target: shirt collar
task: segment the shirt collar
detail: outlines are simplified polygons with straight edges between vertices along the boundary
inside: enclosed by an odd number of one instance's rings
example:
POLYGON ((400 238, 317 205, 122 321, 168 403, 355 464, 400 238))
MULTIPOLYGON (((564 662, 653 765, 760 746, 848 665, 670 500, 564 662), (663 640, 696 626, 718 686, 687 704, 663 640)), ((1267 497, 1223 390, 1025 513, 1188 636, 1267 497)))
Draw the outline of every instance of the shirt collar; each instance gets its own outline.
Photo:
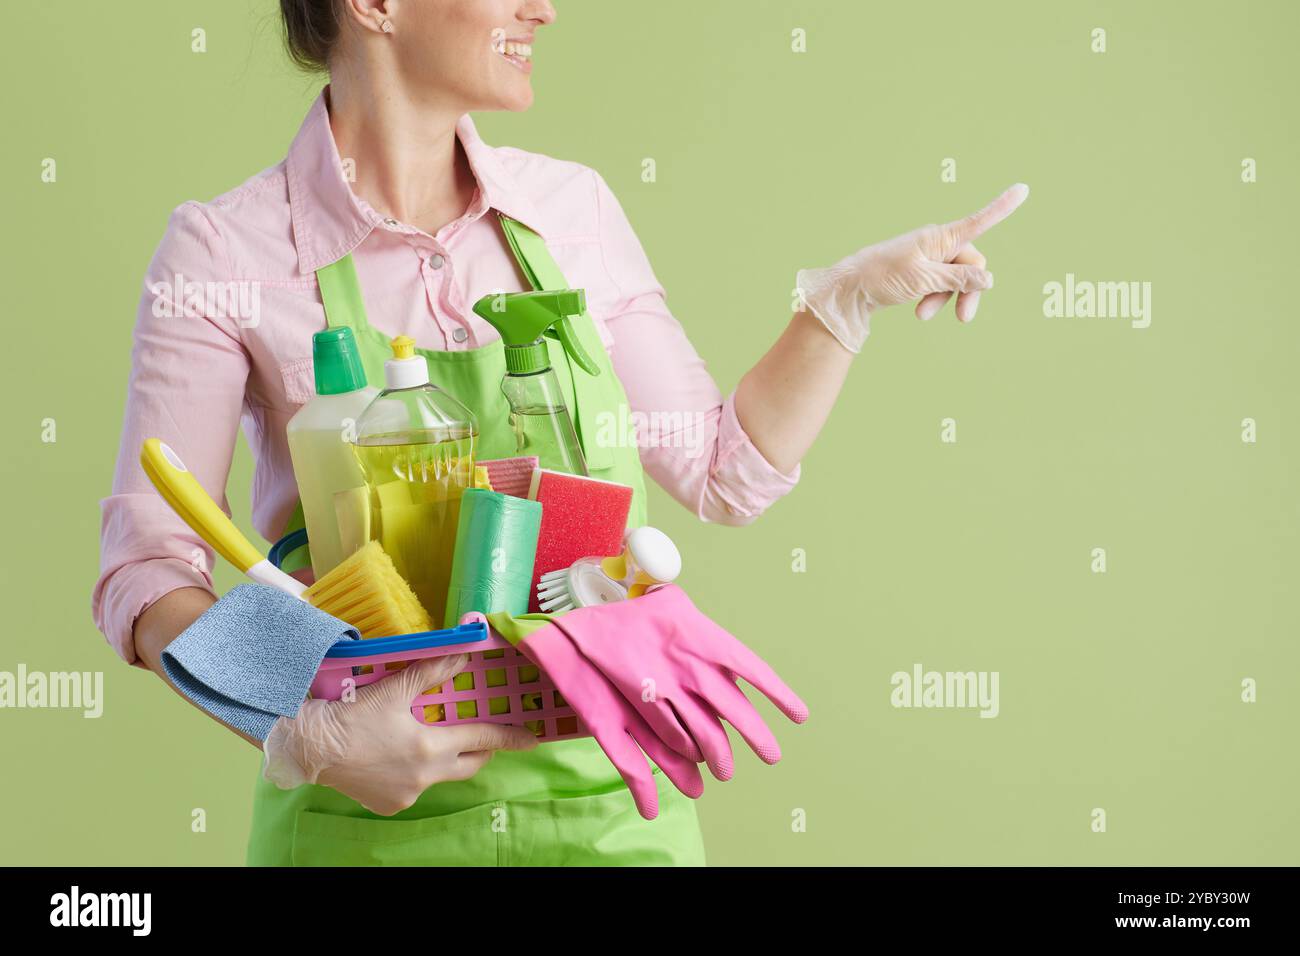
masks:
MULTIPOLYGON (((312 105, 289 150, 285 165, 293 232, 301 274, 310 274, 352 252, 384 220, 375 210, 355 195, 343 174, 342 162, 331 130, 324 90, 312 105)), ((468 113, 457 120, 457 134, 478 186, 478 195, 470 210, 474 218, 493 208, 545 235, 537 209, 502 162, 495 149, 482 141, 468 113)))

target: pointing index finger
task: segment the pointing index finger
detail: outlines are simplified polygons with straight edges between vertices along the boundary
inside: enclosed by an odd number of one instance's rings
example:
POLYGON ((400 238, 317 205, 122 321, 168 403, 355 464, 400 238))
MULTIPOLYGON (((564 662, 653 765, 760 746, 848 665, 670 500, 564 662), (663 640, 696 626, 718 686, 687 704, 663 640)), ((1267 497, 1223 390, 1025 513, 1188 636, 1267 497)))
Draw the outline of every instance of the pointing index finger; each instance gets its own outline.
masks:
POLYGON ((1022 183, 1016 183, 984 208, 973 214, 949 224, 945 231, 958 249, 981 235, 1008 217, 1022 204, 1029 194, 1029 187, 1022 183))

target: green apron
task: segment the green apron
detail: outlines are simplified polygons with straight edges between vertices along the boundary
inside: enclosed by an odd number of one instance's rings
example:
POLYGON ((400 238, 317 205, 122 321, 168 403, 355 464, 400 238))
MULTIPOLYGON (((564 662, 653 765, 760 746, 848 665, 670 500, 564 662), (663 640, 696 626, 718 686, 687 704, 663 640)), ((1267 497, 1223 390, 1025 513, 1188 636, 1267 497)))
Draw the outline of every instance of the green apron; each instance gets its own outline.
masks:
MULTIPOLYGON (((679 793, 656 767, 660 813, 655 821, 642 820, 624 783, 594 739, 545 743, 529 752, 498 752, 472 779, 434 784, 410 808, 392 817, 379 817, 331 788, 307 785, 285 792, 258 776, 247 859, 250 865, 703 865, 704 853, 694 803, 679 793)), ((572 365, 558 341, 546 340, 592 476, 630 485, 634 490, 630 526, 645 524, 645 490, 638 452, 633 442, 597 443, 601 422, 625 420, 626 397, 589 315, 573 320, 583 345, 601 368, 595 378, 572 365)), ((499 387, 506 371, 503 346, 498 342, 478 349, 454 352, 419 350, 429 363, 431 380, 474 410, 481 431, 476 456, 481 460, 514 456, 515 436, 508 424, 509 407, 499 387)), ((368 324, 359 283, 350 255, 316 272, 329 326, 350 326, 357 340, 369 383, 383 385, 383 362, 391 355, 389 338, 368 324)), ((568 285, 539 235, 503 215, 499 218, 512 252, 534 289, 564 289, 568 285)))

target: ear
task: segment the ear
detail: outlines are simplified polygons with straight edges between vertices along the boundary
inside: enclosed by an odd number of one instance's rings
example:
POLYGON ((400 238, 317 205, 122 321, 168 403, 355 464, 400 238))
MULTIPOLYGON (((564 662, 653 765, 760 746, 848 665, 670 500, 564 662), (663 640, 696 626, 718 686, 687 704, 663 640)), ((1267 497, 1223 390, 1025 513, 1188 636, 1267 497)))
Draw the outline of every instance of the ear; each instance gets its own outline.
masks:
POLYGON ((404 5, 399 0, 342 0, 342 10, 341 19, 361 29, 376 33, 388 32, 383 29, 383 24, 387 22, 393 25, 397 7, 404 5))

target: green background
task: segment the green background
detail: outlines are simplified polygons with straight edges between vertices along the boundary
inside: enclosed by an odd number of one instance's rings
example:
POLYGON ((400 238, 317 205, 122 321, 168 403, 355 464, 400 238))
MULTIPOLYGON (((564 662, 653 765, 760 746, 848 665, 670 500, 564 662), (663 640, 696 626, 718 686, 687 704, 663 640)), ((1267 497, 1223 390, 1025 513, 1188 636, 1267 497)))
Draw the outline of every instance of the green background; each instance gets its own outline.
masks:
MULTIPOLYGON (((702 525, 655 488, 651 516, 681 544, 694 600, 771 661, 811 705, 810 723, 795 729, 763 701, 786 753, 776 768, 745 758, 731 783, 710 783, 700 805, 710 859, 717 864, 1277 864, 1298 862, 1296 731, 1300 712, 1297 622, 1295 225, 1300 186, 1293 94, 1300 85, 1296 3, 1050 3, 567 2, 537 42, 534 109, 477 118, 484 139, 583 162, 602 172, 622 201, 683 324, 727 392, 787 322, 794 272, 903 231, 970 212, 1016 180, 1033 186, 1028 204, 980 243, 998 280, 971 326, 958 326, 949 308, 925 325, 901 307, 882 313, 795 491, 745 530, 702 525), (1000 671, 1002 714, 891 708, 889 675, 919 662, 928 669, 1000 671), (1045 319, 1042 286, 1070 272, 1082 279, 1152 282, 1152 326, 1140 331, 1122 319, 1045 319), (1108 573, 1090 572, 1094 547, 1107 548, 1108 573), (1242 158, 1258 160, 1258 183, 1241 182, 1242 158), (1090 52, 1092 28, 1106 28, 1108 52, 1090 52), (940 421, 955 418, 958 442, 940 443, 940 421), (958 182, 940 182, 943 158, 957 159, 958 182), (1244 417, 1258 421, 1258 443, 1240 440, 1244 417), (1245 677, 1258 681, 1258 703, 1240 701, 1245 677), (807 30, 807 53, 791 52, 793 28, 807 30), (1107 811, 1107 833, 1091 832, 1095 807, 1107 811), (657 182, 640 181, 645 157, 657 161, 657 182), (792 572, 793 549, 805 549, 807 572, 792 572)), ((272 0, 16 4, 3 30, 4 394, 12 432, 0 473, 6 508, 0 670, 103 670, 106 715, 91 721, 72 711, 0 710, 6 776, 0 799, 5 864, 240 864, 259 755, 181 702, 153 675, 122 665, 91 624, 88 596, 97 573, 98 500, 110 492, 140 279, 173 206, 213 197, 281 159, 319 85, 286 65, 272 0), (207 53, 190 52, 191 28, 207 30, 207 53), (40 182, 43 158, 57 159, 58 183, 40 182), (191 809, 207 810, 207 833, 190 832, 191 809), (40 441, 42 419, 57 420, 57 443, 40 441)), ((250 457, 242 442, 229 490, 237 521, 247 529, 250 457)))

